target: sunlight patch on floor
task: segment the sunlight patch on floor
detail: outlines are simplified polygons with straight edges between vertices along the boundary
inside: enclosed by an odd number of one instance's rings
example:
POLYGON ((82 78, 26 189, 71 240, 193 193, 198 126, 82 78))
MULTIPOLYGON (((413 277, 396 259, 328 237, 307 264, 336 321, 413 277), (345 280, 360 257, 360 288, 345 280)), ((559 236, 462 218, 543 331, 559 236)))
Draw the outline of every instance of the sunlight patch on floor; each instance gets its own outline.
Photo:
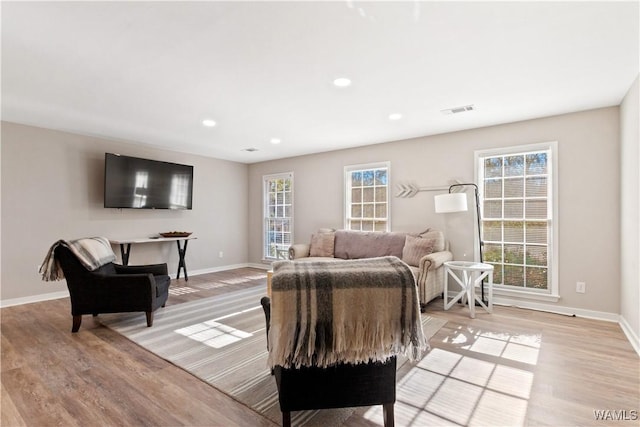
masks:
POLYGON ((182 286, 184 287, 170 287, 168 291, 169 295, 182 295, 197 292, 201 291, 200 290, 191 288, 192 287, 188 287, 182 286))
POLYGON ((217 283, 213 283, 195 284, 194 287, 205 290, 209 290, 224 287, 229 285, 226 283, 217 283))
POLYGON ((213 320, 211 320, 175 330, 175 332, 186 337, 202 343, 205 345, 218 349, 252 336, 251 334, 217 322, 213 320))
MULTIPOLYGON (((479 426, 498 425, 520 426, 524 423, 534 378, 533 367, 537 363, 541 342, 541 334, 510 334, 475 330, 469 327, 460 327, 443 340, 456 348, 451 351, 435 347, 398 382, 396 403, 394 409, 396 425, 404 426, 447 425, 479 426)), ((378 405, 370 409, 364 414, 365 418, 379 425, 383 421, 382 407, 378 405)))
POLYGON ((261 279, 266 279, 266 273, 262 274, 256 274, 239 277, 235 278, 225 279, 220 280, 220 282, 227 284, 239 284, 261 279))

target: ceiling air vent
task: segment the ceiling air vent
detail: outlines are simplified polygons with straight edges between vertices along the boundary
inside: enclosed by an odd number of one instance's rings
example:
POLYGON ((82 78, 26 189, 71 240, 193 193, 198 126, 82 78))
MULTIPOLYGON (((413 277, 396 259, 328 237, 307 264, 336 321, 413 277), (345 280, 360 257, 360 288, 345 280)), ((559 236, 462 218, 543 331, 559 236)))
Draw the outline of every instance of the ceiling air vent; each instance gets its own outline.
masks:
POLYGON ((462 106, 461 106, 443 110, 441 110, 442 113, 447 115, 459 113, 476 110, 473 104, 470 105, 462 106))

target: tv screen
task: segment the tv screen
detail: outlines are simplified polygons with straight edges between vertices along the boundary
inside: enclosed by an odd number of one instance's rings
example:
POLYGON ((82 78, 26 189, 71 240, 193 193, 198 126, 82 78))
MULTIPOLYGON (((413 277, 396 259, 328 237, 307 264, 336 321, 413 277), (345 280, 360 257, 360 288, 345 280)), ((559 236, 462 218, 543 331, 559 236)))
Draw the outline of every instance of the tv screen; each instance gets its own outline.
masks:
POLYGON ((193 173, 193 166, 172 163, 105 153, 104 208, 169 209, 192 209, 193 173))

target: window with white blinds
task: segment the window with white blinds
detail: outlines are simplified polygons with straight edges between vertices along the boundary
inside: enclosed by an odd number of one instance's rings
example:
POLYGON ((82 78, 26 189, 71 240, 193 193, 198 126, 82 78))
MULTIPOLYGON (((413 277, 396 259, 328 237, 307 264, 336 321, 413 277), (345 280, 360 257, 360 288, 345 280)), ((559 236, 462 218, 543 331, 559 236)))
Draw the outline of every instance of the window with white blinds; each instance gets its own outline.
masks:
POLYGON ((556 143, 546 143, 528 146, 478 152, 476 153, 480 201, 482 209, 482 233, 484 261, 494 266, 494 283, 498 287, 556 294, 556 288, 553 257, 555 240, 554 235, 554 202, 555 174, 553 168, 556 143))
POLYGON ((284 173, 282 174, 268 175, 263 177, 264 223, 263 256, 265 260, 288 259, 288 250, 293 240, 293 173, 284 173))
POLYGON ((345 166, 345 229, 361 231, 390 231, 389 210, 389 196, 388 192, 389 178, 389 162, 383 162, 374 164, 345 166))

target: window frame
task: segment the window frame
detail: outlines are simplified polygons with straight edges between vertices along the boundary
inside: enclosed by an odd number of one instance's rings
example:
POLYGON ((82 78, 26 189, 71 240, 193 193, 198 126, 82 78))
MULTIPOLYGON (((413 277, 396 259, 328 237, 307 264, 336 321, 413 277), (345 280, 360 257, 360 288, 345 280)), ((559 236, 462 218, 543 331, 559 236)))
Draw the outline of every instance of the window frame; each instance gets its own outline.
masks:
POLYGON ((267 237, 268 228, 267 223, 271 217, 269 215, 269 209, 271 205, 269 203, 269 183, 274 180, 281 179, 289 179, 290 181, 291 194, 290 209, 290 217, 274 217, 276 218, 289 219, 289 225, 290 245, 292 245, 294 241, 294 176, 293 172, 285 172, 283 173, 279 173, 263 175, 262 180, 263 209, 262 220, 262 226, 263 230, 262 237, 263 261, 272 262, 280 258, 269 255, 267 249, 268 244, 267 237))
MULTIPOLYGON (((533 152, 548 151, 549 157, 547 161, 548 178, 547 188, 551 194, 547 196, 548 228, 547 258, 548 262, 548 284, 547 289, 520 288, 499 284, 494 285, 494 293, 501 295, 552 301, 556 301, 560 298, 559 291, 559 265, 558 256, 559 252, 558 225, 558 141, 546 142, 481 150, 474 151, 474 173, 478 190, 482 219, 485 220, 484 209, 484 172, 483 163, 485 158, 521 154, 527 154, 533 152)), ((478 235, 478 225, 474 224, 475 235, 478 235)), ((476 246, 475 252, 476 260, 480 257, 476 246)), ((504 235, 501 240, 504 242, 504 235)), ((523 215, 523 220, 527 218, 523 215)))
POLYGON ((383 161, 381 162, 377 162, 362 164, 348 165, 344 167, 344 184, 343 182, 344 196, 343 225, 345 230, 349 230, 350 221, 354 218, 351 217, 352 197, 352 184, 351 175, 353 172, 379 169, 385 169, 387 177, 386 190, 386 199, 385 201, 387 209, 385 221, 386 226, 384 231, 391 231, 391 208, 390 203, 391 199, 390 195, 391 185, 391 165, 390 161, 383 161))

